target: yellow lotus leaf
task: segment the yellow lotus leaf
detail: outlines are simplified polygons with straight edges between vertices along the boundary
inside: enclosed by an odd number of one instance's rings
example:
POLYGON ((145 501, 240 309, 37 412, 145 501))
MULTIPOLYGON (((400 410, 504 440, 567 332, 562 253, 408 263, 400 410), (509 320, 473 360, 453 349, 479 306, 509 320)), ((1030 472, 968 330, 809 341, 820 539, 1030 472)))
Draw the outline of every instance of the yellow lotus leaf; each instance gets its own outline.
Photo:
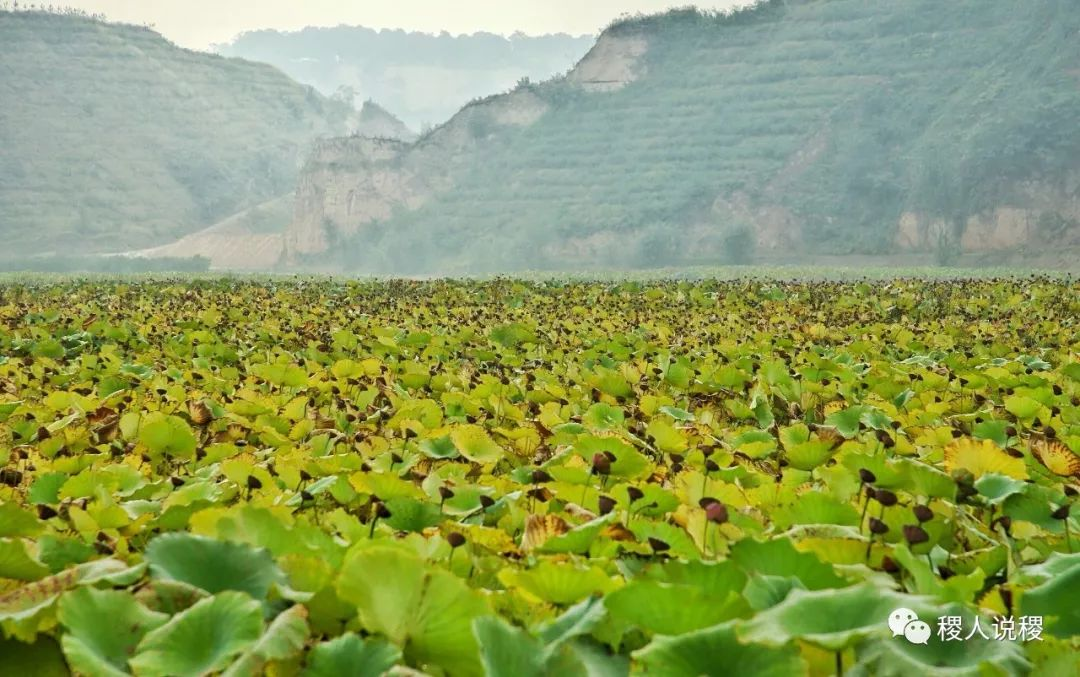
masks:
POLYGON ((1054 474, 1064 477, 1073 476, 1080 477, 1080 457, 1060 441, 1052 440, 1038 440, 1031 446, 1036 457, 1054 474))
POLYGON ((569 527, 563 519, 553 514, 540 515, 530 514, 527 518, 521 545, 521 549, 527 552, 535 549, 541 546, 552 537, 567 533, 569 527))
POLYGON ((958 469, 967 469, 977 478, 989 473, 995 473, 1022 480, 1028 478, 1027 469, 1022 459, 1012 457, 991 441, 962 438, 952 442, 944 449, 944 462, 946 470, 950 473, 958 469))

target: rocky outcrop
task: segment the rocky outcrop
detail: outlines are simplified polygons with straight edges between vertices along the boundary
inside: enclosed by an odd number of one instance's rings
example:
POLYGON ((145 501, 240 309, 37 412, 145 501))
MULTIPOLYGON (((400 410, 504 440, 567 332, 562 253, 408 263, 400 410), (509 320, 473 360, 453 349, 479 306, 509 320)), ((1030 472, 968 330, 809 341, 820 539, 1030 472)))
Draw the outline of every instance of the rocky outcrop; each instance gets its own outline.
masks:
POLYGON ((434 195, 451 188, 456 165, 466 153, 483 144, 501 128, 527 126, 536 122, 547 109, 547 104, 526 86, 512 92, 476 102, 464 109, 448 122, 412 143, 362 136, 324 140, 315 146, 302 172, 296 194, 294 218, 284 237, 286 262, 293 264, 325 253, 344 237, 352 236, 369 224, 389 218, 397 210, 416 210, 434 195))
POLYGON ((599 92, 617 91, 644 75, 646 69, 641 63, 641 59, 648 50, 648 40, 642 35, 617 35, 605 34, 567 77, 569 81, 580 86, 588 91, 599 92))
POLYGON ((1080 172, 1055 183, 1028 182, 1018 187, 1012 195, 1002 195, 1002 205, 988 211, 970 216, 959 228, 944 220, 923 213, 907 212, 902 215, 897 225, 894 242, 900 249, 908 251, 931 251, 947 242, 955 243, 961 252, 970 253, 1006 252, 1020 248, 1042 245, 1069 246, 1080 244, 1080 172))

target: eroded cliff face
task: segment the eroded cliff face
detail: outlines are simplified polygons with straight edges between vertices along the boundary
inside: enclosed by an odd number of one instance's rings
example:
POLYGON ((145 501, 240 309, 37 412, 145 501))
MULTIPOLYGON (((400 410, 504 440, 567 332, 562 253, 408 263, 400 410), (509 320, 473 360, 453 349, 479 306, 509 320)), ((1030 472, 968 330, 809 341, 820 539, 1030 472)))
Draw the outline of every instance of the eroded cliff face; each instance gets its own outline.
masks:
POLYGON ((1080 246, 1080 173, 1076 173, 1055 184, 1028 182, 1021 185, 1010 195, 1003 195, 1001 205, 991 210, 970 216, 962 225, 962 230, 957 234, 955 226, 943 219, 920 213, 908 212, 902 215, 897 225, 894 244, 904 251, 931 251, 945 242, 955 242, 961 251, 967 253, 982 253, 1003 252, 1042 245, 1055 246, 1080 246))
POLYGON ((414 174, 402 165, 401 157, 407 145, 399 141, 361 137, 350 137, 323 141, 316 145, 301 175, 296 194, 293 220, 285 235, 285 250, 287 259, 318 254, 327 251, 340 237, 354 233, 363 223, 389 216, 396 205, 419 205, 425 192, 414 174))
MULTIPOLYGON (((354 235, 367 225, 390 217, 397 210, 414 210, 424 205, 431 197, 453 188, 455 171, 465 157, 502 129, 533 126, 549 109, 549 104, 526 86, 512 92, 479 101, 464 108, 448 122, 411 143, 358 136, 325 140, 315 146, 298 182, 293 222, 285 234, 285 260, 290 264, 313 259, 331 249, 342 237, 354 235)), ((603 36, 566 79, 584 92, 607 92, 623 87, 641 75, 640 60, 647 50, 647 42, 641 36, 603 36)))

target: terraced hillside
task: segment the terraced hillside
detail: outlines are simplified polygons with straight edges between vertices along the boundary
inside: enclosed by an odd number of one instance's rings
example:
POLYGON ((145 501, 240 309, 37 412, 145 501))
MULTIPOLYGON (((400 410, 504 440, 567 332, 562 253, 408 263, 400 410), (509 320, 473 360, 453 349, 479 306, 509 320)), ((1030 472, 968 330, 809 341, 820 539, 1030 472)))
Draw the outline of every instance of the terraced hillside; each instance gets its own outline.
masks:
POLYGON ((347 252, 339 264, 354 270, 437 271, 645 265, 744 260, 752 256, 797 257, 910 251, 1011 253, 1074 246, 1080 235, 1080 14, 1070 0, 982 0, 873 2, 868 0, 772 0, 730 16, 681 11, 616 23, 569 76, 472 104, 443 126, 402 150, 326 144, 313 156, 301 180, 296 217, 287 241, 292 260, 302 264, 325 260, 327 249, 347 252))
POLYGON ((18 256, 48 252, 122 251, 171 241, 250 207, 291 192, 307 145, 320 135, 345 133, 352 108, 325 98, 269 66, 179 49, 149 29, 39 12, 0 12, 0 234, 4 255, 18 256))

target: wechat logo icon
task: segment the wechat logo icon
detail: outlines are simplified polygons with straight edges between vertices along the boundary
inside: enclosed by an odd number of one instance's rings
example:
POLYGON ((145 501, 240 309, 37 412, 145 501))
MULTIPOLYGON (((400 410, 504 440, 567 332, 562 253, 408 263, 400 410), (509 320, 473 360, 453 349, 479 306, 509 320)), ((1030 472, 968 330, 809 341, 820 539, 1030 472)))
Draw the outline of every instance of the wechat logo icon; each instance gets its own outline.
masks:
POLYGON ((920 620, 915 612, 906 608, 900 608, 893 611, 888 617, 888 625, 894 636, 902 636, 912 644, 927 644, 932 632, 930 625, 920 620))

